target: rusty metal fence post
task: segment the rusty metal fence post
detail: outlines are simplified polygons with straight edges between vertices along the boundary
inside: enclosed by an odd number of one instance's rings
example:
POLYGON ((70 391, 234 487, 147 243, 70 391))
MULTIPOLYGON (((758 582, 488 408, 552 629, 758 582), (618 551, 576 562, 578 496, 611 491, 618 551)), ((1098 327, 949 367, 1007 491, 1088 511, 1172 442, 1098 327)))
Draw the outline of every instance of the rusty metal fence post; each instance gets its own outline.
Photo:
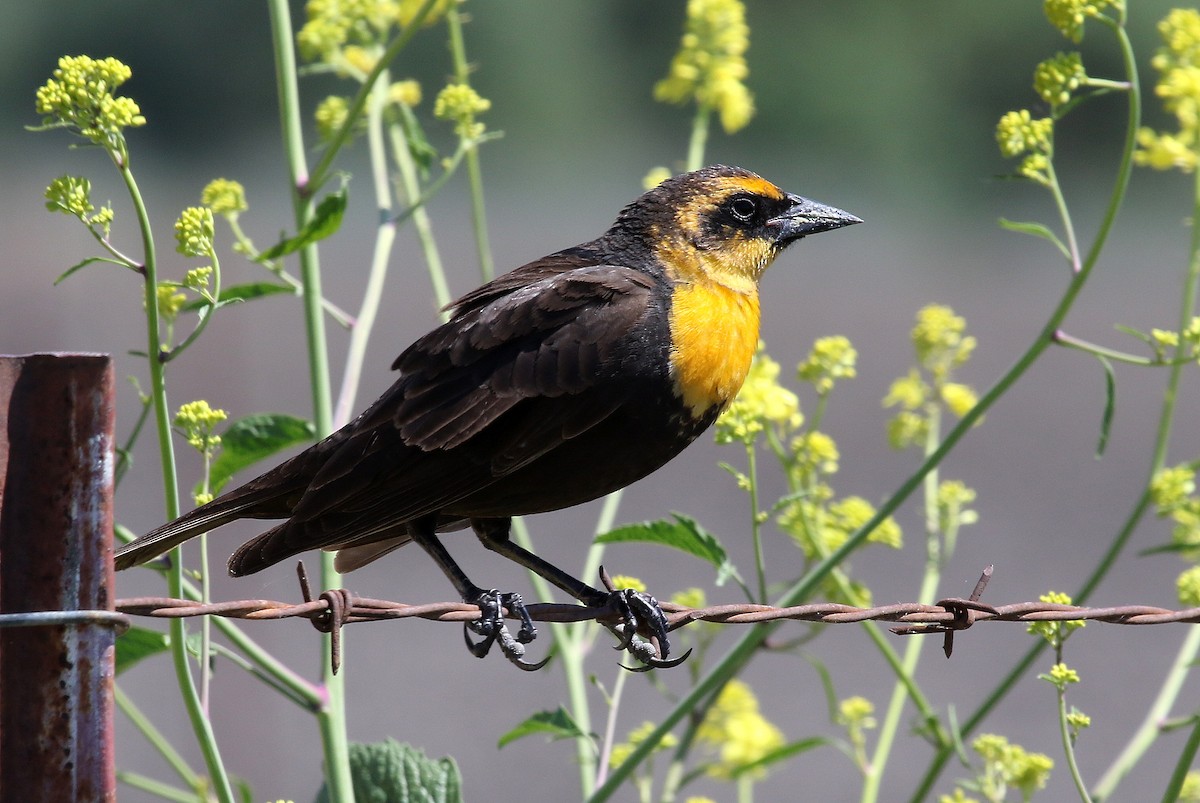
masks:
POLYGON ((115 801, 112 706, 114 643, 119 619, 113 614, 112 511, 114 388, 111 359, 106 355, 38 354, 0 357, 0 801, 115 801))

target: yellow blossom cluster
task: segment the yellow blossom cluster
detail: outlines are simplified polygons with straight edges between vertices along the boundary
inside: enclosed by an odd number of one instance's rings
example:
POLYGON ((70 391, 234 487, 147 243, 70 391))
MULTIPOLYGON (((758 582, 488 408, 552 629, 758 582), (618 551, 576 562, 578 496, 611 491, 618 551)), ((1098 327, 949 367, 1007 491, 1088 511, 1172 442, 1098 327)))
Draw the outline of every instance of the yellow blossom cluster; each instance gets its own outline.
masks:
MULTIPOLYGON (((642 743, 656 728, 655 723, 647 721, 631 731, 625 741, 615 744, 610 751, 609 760, 609 765, 613 767, 620 766, 626 760, 636 747, 642 743)), ((672 748, 676 746, 678 742, 676 737, 668 732, 653 749, 656 752, 672 748)))
MULTIPOLYGON (((346 53, 351 47, 377 43, 388 37, 395 26, 406 28, 411 24, 423 4, 423 0, 309 0, 305 7, 306 21, 297 35, 297 42, 302 57, 311 61, 324 61, 336 65, 343 59, 353 61, 354 53, 346 53)), ((439 0, 425 17, 424 24, 430 24, 440 18, 456 0, 439 0)))
POLYGON ((206 400, 198 400, 181 405, 174 419, 174 424, 183 434, 189 445, 203 454, 211 454, 220 446, 221 437, 213 433, 215 426, 228 418, 226 411, 218 408, 212 408, 206 400))
POLYGON ((214 215, 235 216, 239 213, 248 209, 244 187, 239 182, 222 178, 218 178, 210 182, 201 192, 201 204, 210 208, 214 215))
POLYGON ((746 125, 754 114, 753 95, 744 83, 748 73, 745 57, 749 44, 749 28, 745 21, 745 10, 741 0, 688 0, 685 27, 680 48, 672 61, 667 77, 655 84, 654 95, 657 100, 680 104, 694 101, 702 108, 716 110, 726 132, 733 133, 746 125))
POLYGON ((1137 137, 1139 149, 1134 153, 1137 163, 1157 170, 1178 169, 1186 173, 1195 169, 1200 155, 1200 10, 1179 8, 1172 10, 1158 25, 1164 44, 1152 59, 1152 64, 1161 76, 1155 88, 1167 111, 1174 115, 1178 123, 1178 132, 1157 132, 1150 128, 1140 128, 1137 137))
POLYGON ((974 407, 978 401, 977 394, 970 386, 950 380, 954 370, 970 359, 976 345, 975 338, 966 334, 966 321, 949 307, 932 303, 921 309, 910 335, 919 366, 910 370, 908 374, 893 381, 883 401, 884 407, 900 407, 899 411, 888 423, 888 439, 893 448, 901 449, 924 443, 929 431, 932 404, 938 400, 954 415, 961 417, 974 407), (922 373, 922 368, 928 375, 928 381, 922 373))
POLYGON ((1112 8, 1123 14, 1125 0, 1044 0, 1044 12, 1048 20, 1066 37, 1075 42, 1082 41, 1085 20, 1100 16, 1105 9, 1112 8))
POLYGON ((808 357, 798 366, 798 375, 800 379, 812 383, 820 395, 831 391, 836 381, 844 378, 848 379, 856 377, 856 367, 857 353, 847 337, 836 335, 817 339, 808 357))
POLYGON ((174 225, 177 242, 177 252, 192 257, 211 257, 214 252, 214 229, 213 210, 206 206, 185 208, 174 225))
POLYGON ((1060 53, 1038 64, 1034 74, 1034 89, 1041 98, 1052 107, 1060 106, 1068 102, 1072 93, 1086 82, 1087 75, 1083 65, 1081 56, 1078 52, 1060 53))
POLYGON ((1017 170, 1017 174, 1046 186, 1050 184, 1049 171, 1053 148, 1053 119, 1049 117, 1034 119, 1028 109, 1005 113, 997 125, 996 138, 1002 155, 1008 158, 1024 157, 1017 170))
MULTIPOLYGON (((709 773, 715 777, 728 778, 734 771, 760 760, 785 744, 785 739, 781 731, 760 713, 758 699, 748 684, 734 678, 724 686, 697 731, 697 739, 715 749, 720 757, 710 766, 709 773)), ((750 773, 757 778, 763 776, 767 770, 760 768, 750 773)))
POLYGON ((794 429, 800 426, 802 419, 796 394, 779 384, 780 365, 767 355, 760 345, 745 380, 736 398, 721 415, 716 424, 716 439, 718 443, 739 442, 749 444, 771 424, 784 429, 794 429))
POLYGON ((136 102, 127 97, 115 97, 112 93, 132 75, 131 68, 114 58, 96 59, 86 56, 65 56, 60 58, 52 79, 36 91, 36 110, 44 116, 43 125, 73 128, 81 135, 96 144, 124 154, 123 128, 145 125, 146 120, 136 102))
MULTIPOLYGON (((1085 626, 1085 622, 1081 620, 1073 621, 1044 621, 1032 623, 1027 629, 1028 633, 1042 637, 1053 647, 1059 648, 1071 633, 1085 626)), ((1069 594, 1051 591, 1039 596, 1039 600, 1044 603, 1060 605, 1072 605, 1072 600, 1069 594)))
POLYGON ((434 103, 434 116, 439 119, 449 120, 455 122, 455 130, 462 139, 475 139, 482 135, 485 129, 484 124, 476 121, 476 116, 490 109, 492 102, 482 97, 468 84, 448 84, 439 94, 434 103))
POLYGON ((980 790, 988 800, 1003 800, 1007 787, 1015 787, 1027 801, 1037 790, 1044 788, 1054 764, 1053 760, 1044 754, 1029 752, 1019 745, 1010 743, 1005 737, 994 734, 981 734, 971 746, 984 760, 985 768, 980 777, 980 790))

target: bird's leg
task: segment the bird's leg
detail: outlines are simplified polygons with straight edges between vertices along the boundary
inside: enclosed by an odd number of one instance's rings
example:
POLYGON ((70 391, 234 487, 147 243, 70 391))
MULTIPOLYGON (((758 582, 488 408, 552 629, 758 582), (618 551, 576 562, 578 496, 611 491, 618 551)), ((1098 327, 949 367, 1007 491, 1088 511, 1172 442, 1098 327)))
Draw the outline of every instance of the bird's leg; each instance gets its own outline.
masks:
POLYGON ((673 661, 666 661, 670 647, 667 632, 667 620, 656 599, 648 594, 628 589, 601 591, 579 580, 540 557, 512 542, 510 538, 511 518, 482 518, 471 520, 472 529, 487 548, 534 572, 589 607, 614 606, 622 618, 621 624, 610 627, 619 640, 618 649, 627 650, 648 667, 668 668, 676 665, 686 658, 687 654, 673 661), (639 629, 651 636, 655 644, 637 641, 634 636, 639 629))
POLYGON ((534 671, 545 665, 549 658, 537 663, 524 662, 525 645, 536 637, 536 630, 520 595, 513 593, 503 593, 494 589, 484 590, 470 581, 436 536, 436 520, 431 517, 410 523, 410 536, 438 565, 466 603, 480 606, 481 619, 464 624, 464 637, 471 654, 481 658, 486 656, 493 644, 498 642, 503 653, 509 660, 523 670, 534 671), (523 623, 516 637, 509 632, 504 621, 504 608, 519 617, 523 623), (470 631, 484 637, 478 643, 471 640, 470 631))

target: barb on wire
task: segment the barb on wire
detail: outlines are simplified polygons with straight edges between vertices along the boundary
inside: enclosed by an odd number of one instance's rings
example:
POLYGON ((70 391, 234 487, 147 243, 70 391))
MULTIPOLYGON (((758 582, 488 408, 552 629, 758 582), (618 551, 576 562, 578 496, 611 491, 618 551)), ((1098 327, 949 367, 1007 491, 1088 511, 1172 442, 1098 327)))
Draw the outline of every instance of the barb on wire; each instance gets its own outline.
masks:
MULTIPOLYGON (((1173 610, 1143 605, 1088 607, 1039 602, 1025 602, 994 606, 978 602, 993 570, 987 566, 969 599, 946 598, 934 604, 904 603, 865 608, 835 603, 814 603, 784 608, 755 604, 728 604, 695 609, 669 603, 661 603, 670 631, 699 620, 723 624, 752 624, 785 619, 833 624, 857 623, 870 620, 901 623, 891 631, 899 635, 945 634, 944 651, 949 658, 954 633, 980 622, 997 621, 1018 622, 1086 620, 1128 625, 1200 623, 1200 608, 1173 610)), ((416 605, 362 597, 344 589, 331 590, 313 599, 301 564, 298 568, 304 602, 298 604, 259 599, 202 604, 189 600, 155 597, 117 599, 116 611, 129 615, 168 618, 211 615, 250 620, 306 618, 319 630, 330 633, 334 643, 332 659, 335 670, 339 664, 340 627, 352 623, 412 618, 462 623, 479 619, 479 607, 457 601, 416 605)), ((615 616, 612 607, 593 608, 577 604, 537 603, 526 606, 533 621, 548 622, 609 621, 615 616)))

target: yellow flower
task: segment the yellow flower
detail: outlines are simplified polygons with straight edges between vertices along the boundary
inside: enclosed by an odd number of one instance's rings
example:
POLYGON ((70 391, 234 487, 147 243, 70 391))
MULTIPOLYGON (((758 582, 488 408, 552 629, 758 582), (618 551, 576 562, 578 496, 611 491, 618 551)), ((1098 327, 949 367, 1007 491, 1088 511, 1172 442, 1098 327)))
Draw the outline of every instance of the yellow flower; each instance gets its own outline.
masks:
POLYGON ((207 401, 197 400, 181 406, 174 419, 174 423, 183 433, 189 445, 201 452, 211 454, 220 446, 221 438, 212 432, 217 424, 227 419, 228 415, 224 410, 211 408, 207 401))
POLYGON ((671 171, 667 167, 659 166, 651 169, 643 179, 642 183, 644 190, 650 190, 657 186, 672 175, 671 171))
POLYGON ((214 252, 214 231, 213 212, 209 207, 191 207, 184 209, 175 225, 178 252, 190 257, 211 257, 214 252))
POLYGON ((1195 566, 1181 573, 1177 580, 1177 594, 1181 604, 1189 608, 1200 607, 1200 566, 1195 566))
POLYGON ((780 365, 764 353, 761 346, 753 361, 746 378, 736 398, 722 414, 717 422, 716 437, 718 443, 742 442, 749 444, 767 425, 774 424, 784 428, 796 429, 803 420, 799 410, 799 399, 794 393, 779 384, 780 365))
POLYGON ((329 142, 345 124, 349 111, 349 103, 345 98, 338 96, 329 96, 319 103, 315 112, 318 136, 322 141, 329 142))
POLYGON ((930 390, 928 386, 921 378, 917 370, 913 368, 907 376, 894 380, 887 395, 882 402, 885 407, 900 406, 906 410, 916 410, 925 404, 930 390))
MULTIPOLYGON (((646 721, 630 732, 625 742, 615 744, 610 751, 609 758, 609 766, 616 767, 623 763, 637 746, 641 744, 657 727, 654 722, 646 721)), ((654 748, 653 753, 675 747, 678 743, 678 738, 668 732, 654 748)))
POLYGON ((1079 88, 1087 79, 1086 71, 1083 66, 1080 54, 1076 52, 1067 54, 1061 53, 1042 62, 1036 67, 1034 77, 1034 89, 1046 103, 1053 107, 1068 103, 1072 92, 1079 88))
POLYGON ((248 206, 243 185, 236 181, 222 178, 218 178, 210 182, 201 192, 201 204, 210 208, 214 214, 227 216, 234 215, 246 210, 248 206))
POLYGON ((1160 74, 1155 93, 1163 99, 1164 107, 1176 116, 1179 130, 1173 133, 1154 131, 1146 127, 1137 133, 1139 149, 1134 155, 1138 164, 1160 170, 1177 168, 1186 173, 1195 170, 1200 149, 1200 11, 1189 9, 1174 9, 1157 25, 1164 44, 1152 59, 1152 64, 1160 74))
POLYGON ((1047 18, 1064 36, 1076 42, 1082 41, 1084 22, 1089 18, 1098 16, 1105 8, 1113 7, 1119 10, 1124 8, 1124 0, 1044 0, 1044 11, 1047 18))
POLYGON ((830 336, 817 339, 808 357, 798 367, 798 374, 801 379, 812 383, 819 393, 828 393, 837 379, 855 378, 857 353, 848 338, 841 336, 830 336))
POLYGON ((614 588, 619 590, 624 589, 630 589, 637 592, 646 592, 646 587, 644 582, 637 578, 632 576, 618 574, 611 577, 614 588))
POLYGON ((706 594, 702 588, 693 587, 677 592, 672 596, 670 602, 687 608, 698 609, 706 607, 706 594))
POLYGON ((955 314, 950 307, 931 303, 917 313, 917 322, 912 331, 911 336, 919 361, 933 373, 935 382, 940 382, 951 368, 959 366, 968 360, 976 345, 975 337, 965 336, 966 320, 955 314))
POLYGON ((156 288, 156 298, 159 315, 168 324, 174 321, 187 301, 187 296, 178 290, 177 285, 166 283, 160 283, 156 288))
POLYGON ((482 97, 468 84, 450 84, 443 88, 435 101, 433 114, 436 118, 454 121, 456 133, 464 139, 472 139, 481 136, 484 130, 484 124, 475 121, 475 116, 490 109, 492 102, 482 97))
POLYGON ((51 79, 36 91, 36 110, 45 117, 43 123, 48 126, 59 125, 75 129, 81 135, 98 145, 124 152, 123 128, 143 126, 147 121, 131 98, 113 96, 113 91, 131 77, 132 69, 113 57, 97 60, 87 56, 65 56, 60 59, 51 79))
MULTIPOLYGON (((697 731, 697 739, 719 750, 719 760, 710 767, 709 774, 727 779, 733 771, 759 760, 785 743, 783 733, 760 713, 758 700, 748 685, 737 679, 730 681, 721 691, 697 731)), ((754 771, 755 777, 761 777, 766 771, 761 769, 754 771)))
POLYGON ((966 385, 958 383, 946 383, 941 388, 942 399, 951 412, 957 416, 962 417, 976 405, 978 399, 973 389, 966 385))
POLYGON ((671 64, 668 75, 655 86, 654 95, 657 100, 678 104, 694 101, 701 107, 717 111, 724 129, 731 133, 745 126, 754 114, 753 96, 744 83, 749 71, 744 57, 749 45, 749 29, 745 22, 744 5, 738 0, 689 0, 681 45, 671 64))
POLYGON ((389 99, 393 102, 412 107, 418 106, 422 99, 422 91, 419 82, 412 79, 394 82, 389 89, 389 99))
POLYGON ((1150 485, 1150 494, 1160 516, 1167 514, 1184 503, 1196 490, 1194 470, 1184 465, 1160 469, 1153 478, 1150 485))

